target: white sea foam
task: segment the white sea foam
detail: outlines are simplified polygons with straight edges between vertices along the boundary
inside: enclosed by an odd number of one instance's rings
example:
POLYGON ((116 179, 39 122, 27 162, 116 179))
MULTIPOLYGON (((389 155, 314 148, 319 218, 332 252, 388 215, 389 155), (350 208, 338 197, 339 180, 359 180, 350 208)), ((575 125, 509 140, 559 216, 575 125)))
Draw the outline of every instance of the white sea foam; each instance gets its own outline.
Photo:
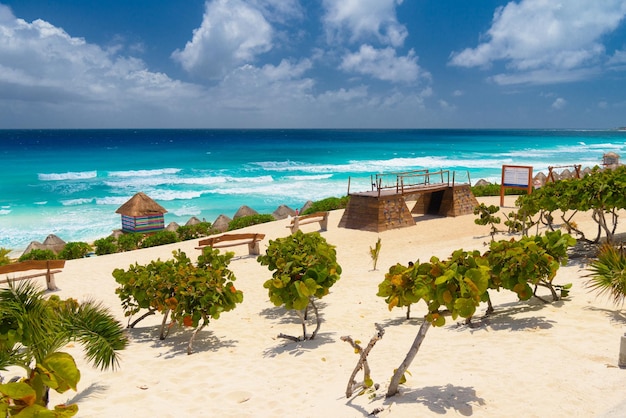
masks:
POLYGON ((62 200, 61 203, 64 206, 74 206, 92 203, 95 200, 92 198, 79 198, 75 199, 62 200))
POLYGON ((162 175, 175 174, 179 173, 182 169, 174 168, 162 168, 164 169, 140 170, 114 171, 108 172, 108 177, 124 177, 122 178, 131 177, 147 177, 158 176, 162 175))
POLYGON ((86 171, 84 172, 77 172, 55 173, 48 173, 50 174, 42 173, 38 173, 38 179, 42 181, 53 181, 76 180, 82 180, 96 178, 97 176, 97 171, 86 171))
POLYGON ((333 174, 321 174, 319 175, 303 175, 285 176, 285 180, 286 179, 297 181, 305 181, 320 180, 325 179, 332 178, 333 174))
POLYGON ((36 205, 45 205, 49 202, 47 201, 38 201, 33 203, 36 205))
POLYGON ((0 215, 7 215, 11 213, 12 211, 9 209, 0 209, 0 215))

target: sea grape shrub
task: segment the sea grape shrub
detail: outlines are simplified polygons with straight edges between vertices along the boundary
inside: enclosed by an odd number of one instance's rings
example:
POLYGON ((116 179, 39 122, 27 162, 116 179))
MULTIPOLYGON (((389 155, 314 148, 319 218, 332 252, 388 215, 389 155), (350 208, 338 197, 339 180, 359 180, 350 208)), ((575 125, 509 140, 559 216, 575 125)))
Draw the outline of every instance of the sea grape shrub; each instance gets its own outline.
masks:
POLYGON ((275 218, 270 214, 253 214, 255 215, 250 215, 231 220, 228 225, 228 231, 236 230, 250 226, 275 221, 275 218))
POLYGON ((139 248, 140 244, 144 237, 144 234, 138 233, 125 233, 120 235, 117 239, 117 250, 123 252, 127 251, 131 251, 139 248))
MULTIPOLYGON (((116 290, 121 300, 125 314, 128 318, 146 308, 150 312, 158 312, 164 314, 164 325, 168 315, 174 323, 184 327, 196 327, 197 331, 208 324, 210 319, 218 319, 222 313, 233 309, 243 301, 243 293, 235 288, 233 283, 236 279, 232 271, 227 266, 234 255, 231 251, 221 255, 217 249, 205 248, 196 265, 180 250, 172 252, 174 259, 165 261, 155 260, 144 266, 136 263, 126 270, 114 269, 113 276, 120 285, 116 290)), ((191 343, 196 333, 193 333, 187 353, 191 353, 191 343)))
POLYGON ((512 240, 508 241, 504 240, 492 242, 486 256, 491 267, 491 287, 497 289, 501 287, 516 293, 520 300, 526 300, 533 296, 534 292, 531 286, 543 286, 549 288, 554 300, 558 300, 552 281, 556 274, 559 267, 567 263, 567 248, 575 245, 576 241, 570 234, 563 234, 559 231, 546 232, 545 236, 539 236, 524 237, 518 241, 512 240))
MULTIPOLYGON (((335 247, 329 244, 318 232, 306 233, 298 231, 289 236, 270 241, 265 254, 258 257, 257 261, 262 265, 273 271, 272 278, 262 284, 268 291, 270 301, 276 306, 283 306, 287 309, 298 311, 303 324, 303 339, 314 339, 315 333, 307 338, 304 318, 304 314, 310 304, 316 310, 314 299, 320 299, 328 294, 329 290, 340 277, 342 270, 337 261, 335 247)), ((320 317, 316 314, 318 330, 320 323, 320 317)))
POLYGON ((478 225, 490 225, 491 228, 490 233, 493 241, 495 236, 498 231, 496 225, 501 223, 501 218, 494 215, 499 211, 499 207, 494 205, 486 206, 483 202, 481 204, 475 207, 472 214, 480 216, 473 221, 478 225))
POLYGON ((51 250, 47 249, 43 250, 44 249, 34 249, 26 253, 19 257, 18 261, 37 260, 52 260, 57 259, 57 255, 51 250))
POLYGON ((95 251, 96 255, 101 255, 112 254, 118 252, 118 248, 117 246, 115 237, 110 236, 108 237, 99 239, 94 241, 95 251))
POLYGON ((212 226, 210 222, 202 222, 197 224, 180 226, 176 231, 180 240, 183 241, 200 238, 206 236, 210 235, 212 232, 212 226))
POLYGON ((69 260, 83 258, 92 251, 92 246, 85 242, 68 242, 65 246, 62 251, 59 252, 58 257, 60 259, 69 260))
POLYGON ((309 208, 302 213, 302 215, 312 214, 318 212, 323 212, 346 208, 349 200, 349 196, 345 196, 341 197, 331 197, 323 199, 322 200, 313 202, 309 208))
POLYGON ((151 235, 147 235, 141 242, 141 248, 147 248, 174 243, 179 241, 178 236, 174 231, 161 230, 151 235))
POLYGON ((435 326, 443 326, 445 322, 444 311, 448 311, 454 320, 458 317, 469 318, 474 315, 476 309, 483 300, 489 285, 489 274, 490 270, 486 260, 480 256, 479 251, 467 252, 457 249, 449 259, 443 261, 436 257, 432 257, 429 262, 417 262, 412 266, 403 266, 399 264, 391 267, 384 280, 380 283, 377 295, 384 298, 390 310, 396 307, 408 306, 423 300, 427 306, 426 320, 435 326))
POLYGON ((575 231, 582 239, 598 243, 604 234, 608 242, 613 242, 618 220, 617 210, 626 208, 626 166, 620 166, 614 169, 607 169, 601 170, 597 167, 589 174, 580 179, 570 179, 549 183, 529 195, 518 198, 516 204, 527 213, 532 216, 539 214, 541 219, 551 228, 555 228, 553 223, 554 217, 553 212, 559 211, 562 219, 569 231, 575 231), (598 233, 594 239, 589 239, 580 231, 572 220, 573 216, 578 212, 584 212, 592 210, 592 218, 598 225, 598 233))

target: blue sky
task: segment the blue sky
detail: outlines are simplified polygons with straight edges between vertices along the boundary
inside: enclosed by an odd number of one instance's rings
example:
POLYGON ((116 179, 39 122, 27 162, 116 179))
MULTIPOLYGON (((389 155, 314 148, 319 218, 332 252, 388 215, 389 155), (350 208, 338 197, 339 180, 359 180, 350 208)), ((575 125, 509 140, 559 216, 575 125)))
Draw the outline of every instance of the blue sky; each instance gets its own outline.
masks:
POLYGON ((626 125, 626 0, 519 0, 515 1, 475 0, 113 0, 0 0, 0 128, 612 128, 626 125))

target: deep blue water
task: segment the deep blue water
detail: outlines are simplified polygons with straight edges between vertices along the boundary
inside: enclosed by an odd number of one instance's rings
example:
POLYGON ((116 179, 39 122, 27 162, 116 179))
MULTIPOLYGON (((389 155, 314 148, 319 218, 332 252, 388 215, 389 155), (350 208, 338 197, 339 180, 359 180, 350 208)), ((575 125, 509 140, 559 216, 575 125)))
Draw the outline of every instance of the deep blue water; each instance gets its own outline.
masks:
POLYGON ((610 131, 536 130, 4 130, 0 131, 0 246, 18 251, 34 240, 43 241, 48 234, 55 233, 66 241, 91 241, 108 235, 122 223, 115 210, 138 191, 143 191, 167 209, 165 224, 173 221, 183 224, 193 215, 211 222, 220 214, 232 217, 240 206, 247 205, 262 213, 272 213, 281 203, 299 209, 307 200, 346 195, 349 177, 352 191, 368 190, 370 174, 419 169, 447 169, 469 174, 472 183, 482 178, 499 183, 502 164, 531 165, 536 171, 547 171, 548 166, 581 164, 585 167, 600 164, 604 153, 612 151, 624 156, 626 132, 610 131))

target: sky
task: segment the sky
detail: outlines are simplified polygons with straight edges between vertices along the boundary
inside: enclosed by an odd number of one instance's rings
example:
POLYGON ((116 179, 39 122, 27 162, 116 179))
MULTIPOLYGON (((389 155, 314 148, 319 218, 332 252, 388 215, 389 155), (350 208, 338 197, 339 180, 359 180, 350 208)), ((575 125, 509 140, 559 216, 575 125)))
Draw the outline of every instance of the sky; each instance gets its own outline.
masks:
POLYGON ((250 0, 60 0, 0 0, 0 129, 29 128, 469 128, 523 128, 608 129, 626 126, 626 0, 250 0))

